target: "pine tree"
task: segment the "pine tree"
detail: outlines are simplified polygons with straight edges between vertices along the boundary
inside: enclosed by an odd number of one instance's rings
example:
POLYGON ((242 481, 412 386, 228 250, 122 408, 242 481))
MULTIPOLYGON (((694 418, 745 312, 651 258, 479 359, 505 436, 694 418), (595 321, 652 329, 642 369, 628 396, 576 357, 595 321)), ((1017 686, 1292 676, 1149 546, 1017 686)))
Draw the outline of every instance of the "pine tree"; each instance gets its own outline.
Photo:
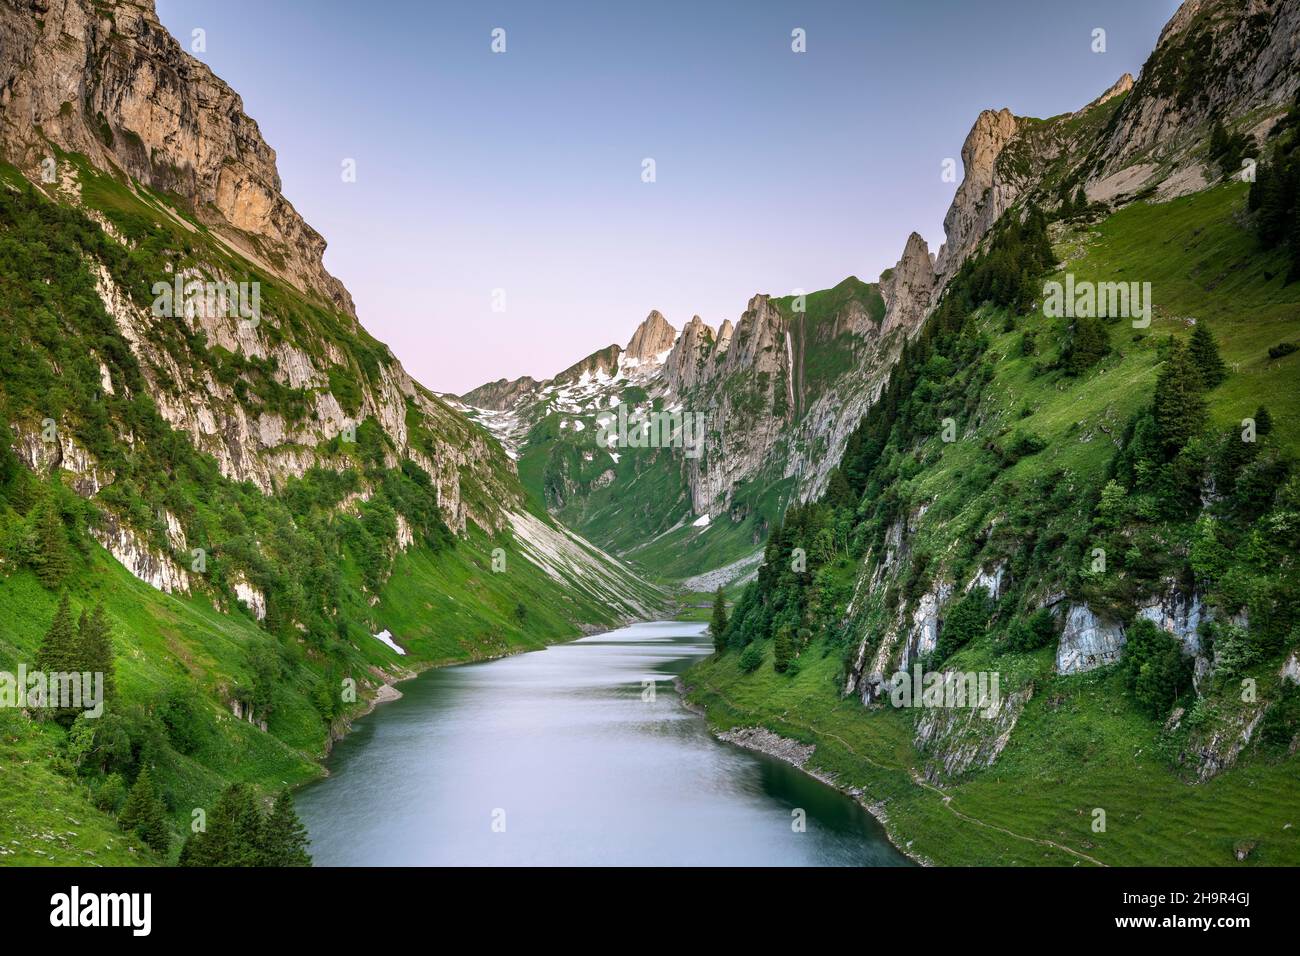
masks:
POLYGON ((1190 359, 1198 371, 1204 388, 1213 389, 1227 378, 1226 369, 1213 336, 1203 322, 1197 322, 1190 339, 1189 348, 1190 359))
POLYGON ((794 656, 794 638, 792 628, 788 625, 782 625, 777 629, 774 644, 774 667, 777 672, 784 673, 788 668, 794 656))
POLYGON ((44 636, 37 652, 36 667, 47 674, 72 671, 74 667, 77 641, 68 595, 64 593, 61 598, 53 620, 49 629, 44 636))
POLYGON ((78 670, 103 675, 104 703, 115 698, 115 667, 110 625, 102 603, 98 603, 88 617, 83 610, 79 624, 78 670))
POLYGON ((29 546, 29 563, 42 585, 51 590, 57 589, 72 571, 72 557, 64 524, 55 504, 47 497, 39 503, 33 516, 33 539, 29 546))
POLYGON ((1180 343, 1174 342, 1169 355, 1157 378, 1153 410, 1158 440, 1167 459, 1172 459, 1204 426, 1206 415, 1206 404, 1201 392, 1200 373, 1193 364, 1187 351, 1180 343))
MULTIPOLYGON (((1291 213, 1291 226, 1289 243, 1291 248, 1291 263, 1287 281, 1288 283, 1300 281, 1300 209, 1293 206, 1291 213)), ((1299 162, 1296 168, 1300 168, 1299 162)))
POLYGON ((264 840, 262 851, 262 865, 276 867, 305 867, 311 865, 311 857, 307 849, 310 842, 305 828, 296 813, 290 793, 286 788, 278 796, 263 830, 264 840))
POLYGON ((117 822, 124 831, 138 835, 143 842, 160 855, 165 855, 170 845, 170 832, 167 824, 165 808, 155 786, 151 771, 146 767, 140 771, 117 822))
POLYGON ((237 783, 228 787, 221 795, 207 819, 206 831, 190 834, 182 850, 181 858, 186 866, 229 867, 248 867, 262 865, 265 823, 254 792, 247 784, 237 783))
POLYGON ((1072 376, 1079 376, 1101 360, 1110 350, 1108 333, 1101 320, 1089 317, 1079 317, 1075 321, 1070 340, 1062 360, 1066 373, 1072 376))
POLYGON ((1266 407, 1262 405, 1258 407, 1255 416, 1255 428, 1257 436, 1264 436, 1268 434, 1272 431, 1273 423, 1271 415, 1266 407))
POLYGON ((724 588, 720 585, 715 595, 712 617, 709 627, 709 631, 713 641, 716 653, 720 655, 724 653, 726 649, 725 633, 728 625, 724 588))

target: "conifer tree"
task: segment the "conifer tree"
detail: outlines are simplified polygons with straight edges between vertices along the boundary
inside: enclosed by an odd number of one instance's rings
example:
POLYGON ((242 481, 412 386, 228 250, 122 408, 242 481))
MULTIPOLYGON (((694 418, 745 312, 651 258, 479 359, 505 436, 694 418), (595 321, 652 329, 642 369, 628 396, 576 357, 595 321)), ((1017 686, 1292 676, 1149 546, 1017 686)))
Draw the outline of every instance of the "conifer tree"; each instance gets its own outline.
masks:
POLYGON ((1264 436, 1270 433, 1272 430, 1273 423, 1271 415, 1266 407, 1262 405, 1258 407, 1255 416, 1255 427, 1257 436, 1264 436))
POLYGON ((720 655, 724 653, 726 649, 725 633, 728 624, 724 588, 720 585, 715 595, 711 621, 709 627, 709 631, 713 641, 716 653, 720 655))
POLYGON ((43 586, 51 590, 57 589, 72 571, 72 557, 64 524, 55 504, 46 496, 37 506, 33 518, 32 539, 29 544, 29 563, 43 586))
POLYGON ((777 628, 774 644, 774 667, 777 672, 784 673, 788 668, 794 656, 794 638, 792 629, 787 623, 777 628))
POLYGON ((115 678, 114 655, 110 625, 102 603, 98 603, 88 616, 83 610, 79 623, 78 671, 103 674, 104 703, 115 698, 115 678))
POLYGON ((1212 389, 1223 382, 1227 378, 1226 368, 1221 358, 1215 339, 1203 322, 1198 322, 1194 329, 1189 342, 1190 357, 1200 375, 1204 388, 1212 389))
POLYGON ((1157 378, 1153 411, 1158 441, 1167 459, 1172 459, 1203 428, 1206 417, 1206 405, 1201 393, 1201 381, 1199 372, 1193 364, 1187 351, 1180 343, 1174 342, 1169 355, 1157 378))
POLYGON ((66 591, 62 596, 49 630, 45 634, 38 649, 36 660, 36 668, 48 674, 74 670, 77 639, 68 597, 66 591))
POLYGON ((311 865, 311 857, 307 849, 310 842, 305 828, 296 813, 290 793, 286 788, 279 794, 263 829, 264 837, 262 865, 277 867, 306 867, 311 865))
POLYGON ((253 791, 247 784, 237 783, 228 787, 221 795, 206 822, 206 832, 192 833, 188 838, 180 856, 184 865, 214 867, 246 867, 262 865, 265 822, 253 791))
POLYGON ((165 855, 170 845, 170 832, 167 825, 165 808, 155 785, 150 768, 146 767, 140 771, 119 817, 119 824, 124 831, 138 835, 143 842, 160 855, 165 855))

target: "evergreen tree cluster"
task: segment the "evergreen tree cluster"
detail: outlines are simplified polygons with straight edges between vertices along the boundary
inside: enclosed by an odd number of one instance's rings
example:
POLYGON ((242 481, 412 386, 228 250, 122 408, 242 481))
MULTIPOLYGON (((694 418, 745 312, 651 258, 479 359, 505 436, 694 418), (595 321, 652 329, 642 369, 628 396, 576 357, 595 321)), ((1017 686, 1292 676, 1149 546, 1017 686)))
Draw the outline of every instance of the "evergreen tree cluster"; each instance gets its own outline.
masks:
POLYGON ((152 771, 146 767, 140 771, 118 818, 119 825, 125 832, 134 834, 158 854, 165 857, 171 844, 171 835, 167 820, 167 811, 154 780, 152 771))
POLYGON ((204 829, 190 834, 183 845, 179 860, 180 865, 202 867, 303 867, 311 865, 307 832, 296 813, 291 795, 287 789, 278 795, 269 813, 264 811, 254 790, 248 784, 238 783, 230 786, 222 793, 211 813, 207 815, 204 829))
MULTIPOLYGON (((110 625, 102 604, 97 604, 89 614, 83 610, 75 624, 66 592, 61 598, 51 625, 40 643, 35 661, 37 670, 50 674, 103 674, 104 705, 109 704, 116 696, 114 653, 110 625)), ((69 726, 81 711, 75 708, 51 708, 51 712, 60 723, 69 726)))
POLYGON ((1209 156, 1211 163, 1218 167, 1222 175, 1230 176, 1241 172, 1243 159, 1256 155, 1254 140, 1248 135, 1242 132, 1228 133, 1221 120, 1216 119, 1213 125, 1209 145, 1209 156))
POLYGON ((1289 282, 1300 281, 1300 149, 1296 148, 1300 127, 1300 93, 1296 105, 1270 132, 1270 137, 1277 139, 1270 158, 1258 162, 1248 198, 1248 208, 1255 216, 1256 228, 1262 244, 1269 249, 1286 247, 1290 254, 1289 282))

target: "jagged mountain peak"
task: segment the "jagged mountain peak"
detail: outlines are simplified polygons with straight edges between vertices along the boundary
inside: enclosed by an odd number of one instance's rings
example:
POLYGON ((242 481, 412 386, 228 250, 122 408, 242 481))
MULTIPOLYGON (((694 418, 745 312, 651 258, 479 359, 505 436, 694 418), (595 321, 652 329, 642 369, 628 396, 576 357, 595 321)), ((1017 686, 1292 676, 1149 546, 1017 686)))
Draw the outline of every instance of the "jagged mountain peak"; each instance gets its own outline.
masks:
POLYGON ((678 335, 677 331, 658 310, 652 310, 635 331, 623 353, 625 363, 629 360, 638 363, 656 361, 671 348, 678 335))
POLYGON ((936 262, 936 271, 944 279, 953 274, 1005 209, 996 168, 998 157, 1017 131, 1017 119, 1007 107, 1000 110, 985 110, 980 113, 967 136, 961 150, 964 174, 944 221, 945 241, 941 247, 936 262))
POLYGON ((1103 104, 1130 91, 1134 84, 1134 78, 1131 73, 1125 72, 1116 82, 1098 97, 1076 112, 1075 116, 1081 114, 1092 108, 1103 104))
POLYGON ((881 277, 880 292, 886 303, 886 313, 881 331, 886 333, 900 327, 917 328, 928 313, 936 292, 936 274, 934 260, 923 237, 914 231, 909 236, 897 265, 881 277))
POLYGON ((716 332, 696 314, 685 326, 665 361, 664 374, 671 387, 679 391, 693 387, 705 374, 708 357, 712 354, 716 339, 716 332))

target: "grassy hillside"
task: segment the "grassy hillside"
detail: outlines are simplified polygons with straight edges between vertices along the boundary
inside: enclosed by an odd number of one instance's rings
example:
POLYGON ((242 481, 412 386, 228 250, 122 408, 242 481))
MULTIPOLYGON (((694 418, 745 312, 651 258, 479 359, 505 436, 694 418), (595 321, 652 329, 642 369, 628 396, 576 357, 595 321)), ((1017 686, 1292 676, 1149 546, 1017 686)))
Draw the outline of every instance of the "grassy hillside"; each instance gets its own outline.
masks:
MULTIPOLYGON (((1051 226, 1059 269, 1034 280, 1150 281, 1155 308, 1150 328, 1134 328, 1127 319, 1099 320, 1101 343, 1085 341, 1077 321, 1047 317, 1036 302, 956 301, 926 334, 934 348, 913 352, 905 386, 885 395, 894 424, 882 410, 845 454, 846 484, 811 509, 788 515, 755 585, 739 598, 728 652, 690 671, 691 696, 722 726, 756 723, 818 746, 812 764, 883 805, 895 837, 925 859, 952 864, 1234 864, 1240 847, 1249 865, 1300 864, 1297 692, 1277 676, 1282 661, 1297 647, 1293 459, 1300 440, 1300 355, 1268 356, 1271 346, 1300 340, 1300 282, 1287 283, 1287 250, 1263 248, 1246 209, 1247 186, 1229 183, 1164 204, 1135 203, 1099 221, 1078 218, 1051 226), (939 612, 937 648, 921 658, 926 669, 1001 673, 1001 694, 1031 693, 997 762, 945 774, 936 763, 961 748, 961 737, 917 743, 918 711, 843 696, 844 682, 908 626, 919 599, 945 580, 958 592, 939 612), (1036 608, 1054 591, 1117 616, 1135 641, 1134 603, 1171 582, 1203 599, 1210 619, 1199 635, 1215 670, 1193 690, 1190 661, 1170 638, 1153 637, 1150 672, 1120 663, 1065 677, 1056 672, 1056 630, 1049 643, 1025 639, 1036 608), (1177 343, 1189 344, 1197 326, 1210 331, 1229 373, 1221 385, 1197 391, 1206 406, 1202 426, 1165 465, 1144 441, 1153 397, 1168 387, 1177 343), (1009 582, 982 622, 953 637, 962 587, 979 571, 1001 564, 1009 582), (1206 752, 1220 758, 1246 722, 1263 717, 1232 767, 1198 782, 1206 752), (1273 429, 1242 452, 1238 431, 1265 405, 1273 429), (808 572, 788 573, 792 546, 809 552, 808 572), (1202 510, 1202 476, 1217 481, 1217 496, 1202 510), (755 670, 741 667, 751 646, 763 656, 755 670), (1242 680, 1254 681, 1257 700, 1243 700, 1242 680), (1098 572, 1092 557, 1101 545, 1109 564, 1098 572), (942 439, 944 418, 955 424, 955 441, 942 439), (1105 831, 1093 828, 1097 809, 1105 810, 1105 831)), ((958 280, 949 294, 963 295, 987 277, 989 257, 958 280)))
POLYGON ((181 202, 93 168, 81 157, 59 153, 60 183, 32 185, 12 167, 0 166, 0 603, 0 671, 32 666, 64 593, 74 616, 103 605, 114 643, 117 692, 102 717, 61 724, 0 708, 0 760, 10 787, 0 802, 0 844, 7 862, 158 862, 175 858, 195 808, 209 808, 230 782, 249 782, 263 796, 312 778, 331 741, 386 683, 428 665, 496 656, 579 635, 583 627, 612 626, 662 597, 558 529, 534 520, 516 532, 511 514, 527 510, 528 497, 496 441, 420 388, 393 407, 394 359, 347 315, 235 255, 188 214, 181 202), (254 331, 270 356, 223 348, 190 316, 152 314, 154 280, 186 270, 260 282, 264 315, 254 331), (314 463, 273 473, 270 489, 230 478, 198 438, 173 428, 161 410, 198 407, 215 396, 263 427, 304 427, 309 443, 263 449, 249 440, 237 455, 314 463), (151 768, 171 829, 170 850, 157 855, 115 825, 129 790, 144 768, 151 768), (130 553, 169 593, 134 578, 98 541, 130 553), (334 402, 354 419, 355 442, 332 432, 320 414, 334 402), (328 381, 297 381, 279 362, 302 354, 328 381), (453 494, 468 518, 461 535, 451 533, 453 494), (387 629, 408 653, 403 657, 372 636, 387 629))

